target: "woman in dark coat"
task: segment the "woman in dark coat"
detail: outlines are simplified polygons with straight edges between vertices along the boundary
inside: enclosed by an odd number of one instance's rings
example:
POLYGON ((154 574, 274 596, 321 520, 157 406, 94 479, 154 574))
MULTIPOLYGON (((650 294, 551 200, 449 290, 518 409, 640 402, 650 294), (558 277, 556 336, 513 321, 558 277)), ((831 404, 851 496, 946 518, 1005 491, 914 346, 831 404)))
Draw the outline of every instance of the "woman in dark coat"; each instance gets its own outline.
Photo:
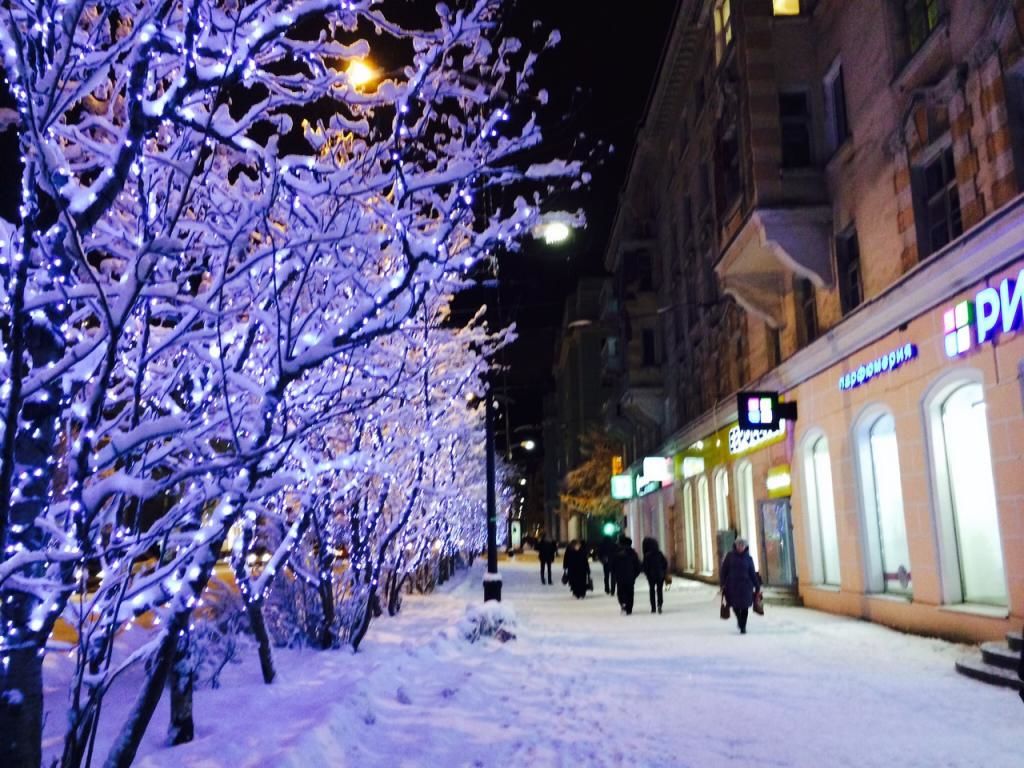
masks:
POLYGON ((642 549, 644 554, 642 568, 648 582, 652 613, 662 613, 663 597, 663 586, 668 570, 668 563, 666 558, 659 548, 656 540, 651 537, 645 537, 642 542, 642 549))
POLYGON ((585 552, 582 548, 581 543, 578 539, 574 539, 566 550, 563 561, 563 569, 568 578, 568 583, 573 594, 578 600, 585 597, 590 576, 589 563, 585 552))
POLYGON ((733 549, 724 558, 720 571, 720 583, 726 602, 735 613, 740 632, 745 634, 748 614, 754 599, 754 593, 760 589, 761 580, 756 570, 745 539, 736 538, 733 549))

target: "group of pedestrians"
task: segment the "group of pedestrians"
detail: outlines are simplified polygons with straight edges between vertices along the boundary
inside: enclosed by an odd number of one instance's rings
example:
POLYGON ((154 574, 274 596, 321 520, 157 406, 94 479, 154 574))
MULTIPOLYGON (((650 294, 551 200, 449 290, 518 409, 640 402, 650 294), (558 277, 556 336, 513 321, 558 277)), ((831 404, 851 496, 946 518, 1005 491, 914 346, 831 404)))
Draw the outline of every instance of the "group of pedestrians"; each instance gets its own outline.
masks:
MULTIPOLYGON (((597 549, 597 556, 602 565, 605 594, 618 597, 621 613, 631 615, 634 605, 635 581, 643 572, 648 582, 651 613, 661 614, 663 607, 663 587, 670 578, 667 559, 653 537, 645 537, 642 542, 643 560, 637 555, 630 537, 621 534, 617 539, 602 537, 597 549)), ((745 539, 737 538, 732 549, 725 557, 720 567, 720 582, 723 605, 729 607, 735 616, 740 633, 745 635, 749 611, 760 598, 761 579, 756 570, 745 539)), ((562 584, 567 584, 576 599, 583 599, 593 586, 587 552, 580 540, 574 539, 564 552, 562 584)), ((552 584, 551 567, 557 553, 557 545, 545 536, 537 546, 540 562, 542 584, 552 584)))

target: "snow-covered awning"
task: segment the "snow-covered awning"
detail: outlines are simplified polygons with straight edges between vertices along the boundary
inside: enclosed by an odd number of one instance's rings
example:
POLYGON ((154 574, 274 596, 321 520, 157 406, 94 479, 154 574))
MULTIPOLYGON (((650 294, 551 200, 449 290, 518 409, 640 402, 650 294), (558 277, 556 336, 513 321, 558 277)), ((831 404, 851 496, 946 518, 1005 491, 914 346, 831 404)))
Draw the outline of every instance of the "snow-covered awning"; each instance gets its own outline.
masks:
POLYGON ((775 329, 784 324, 782 299, 790 285, 790 278, 795 275, 810 280, 818 289, 832 285, 831 252, 832 222, 831 209, 824 207, 802 207, 796 208, 754 210, 731 244, 727 248, 715 268, 725 292, 733 297, 747 311, 761 318, 775 329))

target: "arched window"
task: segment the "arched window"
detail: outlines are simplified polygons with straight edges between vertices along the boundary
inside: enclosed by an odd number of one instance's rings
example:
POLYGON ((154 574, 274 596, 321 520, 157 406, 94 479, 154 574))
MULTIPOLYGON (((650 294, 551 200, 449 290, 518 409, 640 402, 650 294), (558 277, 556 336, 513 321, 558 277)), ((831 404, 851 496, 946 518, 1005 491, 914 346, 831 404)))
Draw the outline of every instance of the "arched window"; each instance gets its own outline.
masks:
POLYGON ((713 573, 715 566, 714 541, 711 523, 709 488, 707 477, 702 474, 698 481, 698 505, 700 520, 701 546, 701 573, 705 575, 713 573))
POLYGON ((927 424, 932 451, 944 592, 946 601, 984 603, 1004 606, 1009 603, 999 527, 984 395, 980 373, 961 371, 959 376, 935 387, 925 403, 927 424))
POLYGON ((748 541, 749 551, 754 561, 755 567, 759 569, 759 556, 760 550, 758 542, 753 477, 753 468, 750 461, 746 460, 739 463, 736 470, 736 493, 738 512, 738 522, 740 533, 748 541))
POLYGON ((855 436, 864 520, 867 590, 873 592, 892 592, 909 594, 911 590, 911 570, 903 503, 900 469, 894 418, 890 413, 871 408, 861 419, 855 430, 855 436))
POLYGON ((685 537, 685 570, 689 572, 695 572, 697 568, 696 563, 696 554, 694 524, 693 514, 692 483, 688 480, 683 487, 683 506, 685 537))
POLYGON ((839 585, 840 581, 838 541, 828 440, 822 435, 807 441, 804 453, 804 474, 807 503, 812 573, 812 580, 818 584, 839 585))
POLYGON ((727 470, 723 467, 718 469, 714 477, 715 491, 715 500, 716 522, 718 530, 728 530, 730 526, 729 523, 729 511, 728 507, 729 499, 729 479, 727 470))

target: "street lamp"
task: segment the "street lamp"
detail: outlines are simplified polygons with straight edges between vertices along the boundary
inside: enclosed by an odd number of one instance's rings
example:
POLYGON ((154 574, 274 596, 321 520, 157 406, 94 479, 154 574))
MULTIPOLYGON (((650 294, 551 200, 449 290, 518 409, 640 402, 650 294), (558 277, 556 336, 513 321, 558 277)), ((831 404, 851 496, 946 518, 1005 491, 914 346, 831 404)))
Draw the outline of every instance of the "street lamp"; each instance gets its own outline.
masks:
POLYGON ((485 411, 486 488, 487 542, 487 570, 483 580, 485 602, 489 600, 501 601, 502 582, 497 566, 497 510, 495 486, 495 448, 493 414, 493 401, 490 387, 488 387, 485 411))
POLYGON ((537 446, 536 442, 531 439, 526 439, 521 442, 521 447, 528 451, 533 451, 537 446))
POLYGON ((367 84, 377 78, 377 71, 364 60, 356 59, 351 62, 346 70, 346 75, 350 83, 353 87, 358 88, 367 84))
POLYGON ((539 232, 547 245, 556 245, 566 242, 570 236, 571 232, 570 227, 564 222, 555 220, 547 222, 542 225, 539 232))

